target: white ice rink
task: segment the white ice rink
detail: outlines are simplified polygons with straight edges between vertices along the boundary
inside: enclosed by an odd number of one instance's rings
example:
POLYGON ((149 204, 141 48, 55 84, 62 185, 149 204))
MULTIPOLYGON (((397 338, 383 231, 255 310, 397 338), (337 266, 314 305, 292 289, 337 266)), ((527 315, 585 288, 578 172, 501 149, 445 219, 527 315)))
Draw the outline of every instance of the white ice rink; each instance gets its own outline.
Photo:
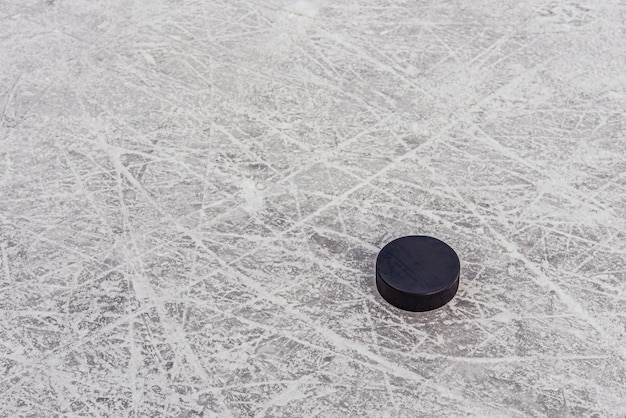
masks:
POLYGON ((626 3, 618 0, 491 1, 385 0, 314 1, 227 0, 0 0, 0 416, 270 417, 626 416, 626 3), (462 260, 458 295, 441 310, 410 314, 391 307, 377 293, 374 274, 375 255, 390 239, 409 234, 431 235, 450 243, 462 260))

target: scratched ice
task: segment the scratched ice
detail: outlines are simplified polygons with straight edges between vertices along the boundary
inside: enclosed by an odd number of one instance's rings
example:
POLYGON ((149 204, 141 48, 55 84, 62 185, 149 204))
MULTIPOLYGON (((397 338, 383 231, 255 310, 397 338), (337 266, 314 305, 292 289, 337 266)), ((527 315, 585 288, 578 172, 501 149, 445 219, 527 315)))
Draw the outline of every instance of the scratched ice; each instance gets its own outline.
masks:
POLYGON ((626 416, 626 5, 619 0, 482 1, 299 0, 172 1, 2 0, 0 10, 0 416, 614 416, 626 416), (376 293, 373 271, 376 252, 393 237, 416 233, 432 235, 448 242, 462 258, 461 286, 455 299, 441 310, 420 314, 397 311, 376 293))

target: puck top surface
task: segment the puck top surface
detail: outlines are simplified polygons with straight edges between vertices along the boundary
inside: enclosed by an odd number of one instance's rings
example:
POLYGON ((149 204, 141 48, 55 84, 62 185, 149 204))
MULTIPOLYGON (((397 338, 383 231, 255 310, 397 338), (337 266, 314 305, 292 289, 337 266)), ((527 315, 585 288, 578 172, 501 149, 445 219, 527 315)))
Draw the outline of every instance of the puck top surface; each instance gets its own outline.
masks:
POLYGON ((412 311, 425 311, 437 308, 446 304, 456 293, 458 286, 460 271, 460 261, 454 250, 445 243, 435 238, 424 236, 406 236, 390 242, 379 253, 376 263, 376 278, 378 290, 383 298, 393 305, 399 308, 412 311))

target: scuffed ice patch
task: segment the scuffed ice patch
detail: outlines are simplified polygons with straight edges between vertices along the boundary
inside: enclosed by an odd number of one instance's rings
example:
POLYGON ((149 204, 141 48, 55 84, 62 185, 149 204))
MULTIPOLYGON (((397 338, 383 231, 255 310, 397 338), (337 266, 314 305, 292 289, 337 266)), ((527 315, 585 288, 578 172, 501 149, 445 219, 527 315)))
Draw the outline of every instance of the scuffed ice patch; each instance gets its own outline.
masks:
POLYGON ((0 376, 0 416, 626 416, 626 78, 625 5, 619 1, 483 2, 398 1, 159 1, 11 0, 0 3, 0 376), (376 254, 388 240, 407 234, 428 234, 447 241, 462 257, 460 291, 450 304, 433 312, 414 314, 392 309, 376 292, 373 273, 376 254))

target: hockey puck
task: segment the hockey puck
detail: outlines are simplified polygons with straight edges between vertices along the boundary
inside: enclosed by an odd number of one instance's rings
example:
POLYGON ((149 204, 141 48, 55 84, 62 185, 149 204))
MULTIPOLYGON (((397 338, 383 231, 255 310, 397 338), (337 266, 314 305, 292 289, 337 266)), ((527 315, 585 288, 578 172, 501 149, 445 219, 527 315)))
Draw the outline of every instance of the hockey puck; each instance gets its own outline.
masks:
POLYGON ((378 255, 376 262, 376 283, 379 292, 384 299, 395 307, 405 310, 419 312, 432 310, 443 306, 453 298, 458 289, 460 273, 460 261, 455 251, 445 243, 435 238, 424 236, 406 236, 394 240, 384 246, 378 255))

